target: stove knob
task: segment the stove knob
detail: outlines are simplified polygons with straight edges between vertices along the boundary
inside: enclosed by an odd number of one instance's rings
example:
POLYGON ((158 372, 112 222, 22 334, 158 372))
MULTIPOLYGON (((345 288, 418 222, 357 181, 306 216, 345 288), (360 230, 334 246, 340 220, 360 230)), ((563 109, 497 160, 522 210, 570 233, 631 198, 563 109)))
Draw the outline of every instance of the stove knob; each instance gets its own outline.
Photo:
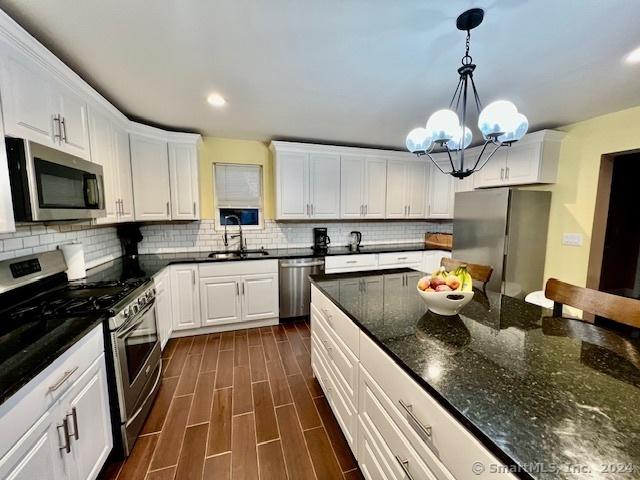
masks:
POLYGON ((138 303, 141 305, 139 306, 144 306, 147 302, 147 298, 145 296, 141 296, 138 301, 138 303))
POLYGON ((139 306, 135 304, 133 306, 132 304, 131 311, 134 313, 132 314, 136 314, 139 310, 139 306))
POLYGON ((122 312, 122 316, 125 320, 129 318, 131 314, 129 308, 125 308, 122 312))

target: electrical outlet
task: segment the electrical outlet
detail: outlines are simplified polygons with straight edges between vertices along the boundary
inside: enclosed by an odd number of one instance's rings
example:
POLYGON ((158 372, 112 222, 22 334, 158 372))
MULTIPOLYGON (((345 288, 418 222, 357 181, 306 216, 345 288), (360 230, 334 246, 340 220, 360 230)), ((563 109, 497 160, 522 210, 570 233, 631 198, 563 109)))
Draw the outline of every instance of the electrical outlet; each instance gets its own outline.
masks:
POLYGON ((583 244, 583 238, 582 234, 578 233, 564 233, 562 239, 562 244, 568 246, 582 246, 583 244))

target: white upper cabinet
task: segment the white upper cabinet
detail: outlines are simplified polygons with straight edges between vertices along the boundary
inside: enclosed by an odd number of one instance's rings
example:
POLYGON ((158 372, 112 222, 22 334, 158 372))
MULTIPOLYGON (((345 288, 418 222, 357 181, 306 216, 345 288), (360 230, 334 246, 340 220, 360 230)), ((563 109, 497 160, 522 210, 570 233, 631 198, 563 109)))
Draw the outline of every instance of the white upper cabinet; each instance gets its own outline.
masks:
POLYGON ((0 49, 2 57, 2 100, 3 116, 7 135, 29 139, 38 143, 70 153, 86 159, 90 159, 86 101, 78 94, 30 58, 15 51, 3 44, 0 49))
POLYGON ((340 214, 340 156, 332 153, 313 152, 296 149, 288 150, 274 145, 274 141, 272 148, 274 155, 275 168, 276 214, 277 219, 338 219, 340 214))
POLYGON ((427 167, 425 162, 421 161, 405 161, 389 160, 387 168, 386 201, 386 218, 425 218, 425 208, 427 184, 427 167))
POLYGON ((135 219, 139 221, 160 220, 170 220, 171 216, 169 165, 167 141, 163 138, 158 138, 131 133, 130 138, 131 162, 132 169, 135 215, 135 219))
POLYGON ((510 147, 501 147, 491 158, 482 170, 474 174, 474 184, 476 188, 543 183, 555 183, 557 179, 557 170, 561 143, 565 135, 562 131, 543 130, 528 134, 510 147))
POLYGON ((335 219, 339 218, 340 208, 340 159, 339 155, 333 154, 324 154, 310 153, 309 158, 310 186, 309 188, 310 194, 309 202, 310 206, 310 217, 320 219, 335 219))
POLYGON ((198 175, 198 163, 197 146, 193 143, 185 143, 169 142, 168 146, 170 175, 171 195, 171 218, 174 220, 196 220, 200 218, 198 175))
MULTIPOLYGON (((455 178, 448 174, 442 173, 432 162, 430 166, 427 209, 427 217, 435 219, 448 219, 453 218, 455 191, 454 184, 455 178)), ((451 168, 447 156, 437 154, 434 158, 443 170, 447 172, 447 167, 451 168)))
POLYGON ((0 121, 0 233, 15 232, 15 224, 12 201, 6 151, 4 140, 4 135, 2 123, 0 121))
POLYGON ((386 159, 356 155, 341 155, 341 196, 340 200, 341 210, 340 218, 384 218, 386 201, 386 177, 387 163, 386 159))

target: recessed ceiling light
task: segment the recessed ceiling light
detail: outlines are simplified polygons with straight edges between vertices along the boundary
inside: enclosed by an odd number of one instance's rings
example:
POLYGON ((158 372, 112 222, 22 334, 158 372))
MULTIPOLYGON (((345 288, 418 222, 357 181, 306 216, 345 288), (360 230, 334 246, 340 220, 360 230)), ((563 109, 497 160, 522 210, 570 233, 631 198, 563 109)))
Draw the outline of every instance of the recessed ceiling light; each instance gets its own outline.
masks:
POLYGON ((226 104, 226 100, 220 94, 216 93, 211 93, 207 98, 207 102, 211 105, 215 107, 221 107, 225 105, 226 104))
POLYGON ((640 47, 639 47, 627 54, 626 61, 628 63, 640 63, 640 47))

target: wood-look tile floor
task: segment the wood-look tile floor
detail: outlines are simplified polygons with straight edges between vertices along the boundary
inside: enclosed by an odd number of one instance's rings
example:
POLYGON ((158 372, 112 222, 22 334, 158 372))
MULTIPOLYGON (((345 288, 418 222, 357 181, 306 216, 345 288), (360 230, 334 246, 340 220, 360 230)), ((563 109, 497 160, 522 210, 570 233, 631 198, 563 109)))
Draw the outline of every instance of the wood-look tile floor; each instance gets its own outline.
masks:
POLYGON ((228 480, 284 480, 362 479, 361 474, 319 385, 312 375, 310 356, 310 330, 307 322, 174 339, 169 341, 163 353, 163 381, 151 412, 127 462, 110 464, 104 476, 110 480, 228 480))

